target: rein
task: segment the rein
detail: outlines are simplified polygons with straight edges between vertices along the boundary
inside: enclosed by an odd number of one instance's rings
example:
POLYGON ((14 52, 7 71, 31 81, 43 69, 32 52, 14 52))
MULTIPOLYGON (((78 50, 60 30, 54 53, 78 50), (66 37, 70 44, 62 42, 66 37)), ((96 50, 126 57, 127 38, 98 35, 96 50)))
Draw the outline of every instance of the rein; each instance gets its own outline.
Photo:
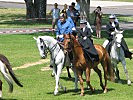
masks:
POLYGON ((49 52, 50 51, 54 51, 57 46, 57 42, 52 48, 49 48, 49 52), (52 50, 52 49, 53 49, 54 50, 52 50))
MULTIPOLYGON (((74 47, 74 48, 81 47, 81 45, 77 45, 75 46, 74 47)), ((66 39, 70 40, 71 43, 71 38, 63 38, 66 39)), ((70 48, 65 48, 68 49, 70 48)))
MULTIPOLYGON (((57 45, 60 45, 58 43, 58 41, 53 47, 49 49, 49 50, 52 55, 52 51, 54 51, 56 49, 57 45)), ((57 53, 54 58, 50 58, 54 60, 55 60, 56 57, 61 49, 60 46, 59 47, 59 49, 57 53)))

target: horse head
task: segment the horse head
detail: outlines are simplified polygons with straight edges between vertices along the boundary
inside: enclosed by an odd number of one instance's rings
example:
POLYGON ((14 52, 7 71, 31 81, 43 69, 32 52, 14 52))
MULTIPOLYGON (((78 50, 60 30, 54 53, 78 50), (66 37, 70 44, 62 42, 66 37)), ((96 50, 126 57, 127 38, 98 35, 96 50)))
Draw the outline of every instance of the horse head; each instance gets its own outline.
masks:
POLYGON ((121 43, 123 38, 123 33, 122 35, 123 31, 115 31, 114 38, 115 44, 116 42, 117 47, 121 47, 121 43))
POLYGON ((40 53, 41 58, 45 59, 47 56, 47 45, 46 44, 41 37, 36 38, 34 37, 33 37, 36 41, 37 46, 40 53))
POLYGON ((74 36, 70 34, 65 34, 64 37, 64 42, 63 40, 64 48, 64 53, 67 53, 65 52, 70 51, 73 46, 73 42, 74 36))

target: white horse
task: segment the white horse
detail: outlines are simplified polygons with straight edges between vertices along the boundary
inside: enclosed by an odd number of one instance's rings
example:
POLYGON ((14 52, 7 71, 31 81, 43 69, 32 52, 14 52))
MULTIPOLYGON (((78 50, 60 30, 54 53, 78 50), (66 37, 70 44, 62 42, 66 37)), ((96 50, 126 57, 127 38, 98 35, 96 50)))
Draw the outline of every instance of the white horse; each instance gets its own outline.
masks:
POLYGON ((59 79, 63 66, 65 66, 70 65, 70 61, 68 56, 67 55, 65 59, 65 55, 62 49, 58 43, 57 40, 56 41, 53 37, 47 36, 40 36, 36 38, 34 37, 33 37, 36 41, 38 49, 40 53, 40 55, 42 58, 46 58, 47 56, 47 50, 49 50, 51 56, 50 65, 54 66, 53 67, 53 70, 55 74, 56 86, 55 85, 54 95, 57 95, 58 93, 58 85, 60 85, 60 89, 61 88, 65 91, 66 91, 66 87, 64 87, 59 83, 59 79))
MULTIPOLYGON (((117 65, 120 61, 121 62, 123 66, 125 74, 126 74, 127 82, 128 85, 131 85, 131 82, 129 78, 128 72, 126 67, 126 63, 124 53, 124 51, 121 45, 121 44, 123 37, 123 33, 122 35, 123 31, 120 31, 116 30, 110 34, 114 35, 113 36, 113 40, 112 43, 113 41, 110 54, 112 65, 113 65, 116 77, 117 80, 118 78, 118 82, 122 83, 121 82, 120 80, 119 71, 117 65)), ((109 42, 106 40, 103 45, 105 47, 107 46, 105 45, 109 42)))
MULTIPOLYGON (((23 87, 23 86, 16 77, 12 69, 8 59, 7 59, 4 55, 0 54, 0 70, 4 78, 7 82, 9 86, 9 92, 13 92, 13 81, 11 80, 13 79, 18 86, 23 87), (8 68, 8 70, 10 74, 10 76, 7 71, 7 70, 8 68), (12 76, 12 79, 11 78, 12 76)), ((0 79, 0 99, 2 96, 2 82, 0 79)))

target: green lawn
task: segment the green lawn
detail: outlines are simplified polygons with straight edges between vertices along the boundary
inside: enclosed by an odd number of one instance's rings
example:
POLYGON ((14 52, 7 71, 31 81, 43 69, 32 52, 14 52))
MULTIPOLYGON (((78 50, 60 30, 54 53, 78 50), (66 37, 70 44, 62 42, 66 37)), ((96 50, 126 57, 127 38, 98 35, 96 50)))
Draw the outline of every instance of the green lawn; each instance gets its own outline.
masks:
POLYGON ((25 9, 7 8, 0 8, 0 28, 38 28, 51 27, 51 20, 48 20, 44 21, 46 20, 37 21, 33 20, 31 21, 21 20, 15 20, 18 19, 23 19, 27 18, 25 17, 26 13, 25 15, 26 12, 25 9))
MULTIPOLYGON (((63 85, 67 87, 67 93, 64 93, 60 88, 59 91, 59 95, 54 97, 53 93, 55 85, 55 80, 51 75, 51 71, 46 71, 42 72, 40 69, 43 67, 47 67, 50 63, 45 63, 43 64, 34 66, 24 69, 19 69, 15 71, 15 72, 17 76, 24 86, 23 88, 18 87, 15 83, 14 86, 14 92, 12 93, 8 93, 8 86, 4 79, 3 79, 1 75, 0 76, 3 82, 3 98, 9 100, 9 99, 22 100, 73 100, 84 100, 88 99, 99 100, 121 100, 123 99, 128 100, 132 100, 133 96, 133 87, 131 86, 127 86, 126 83, 126 78, 122 67, 120 63, 119 65, 120 73, 121 79, 122 77, 123 84, 119 84, 110 82, 108 82, 108 89, 109 91, 105 94, 103 93, 101 88, 99 85, 99 80, 97 74, 92 72, 91 75, 91 83, 95 88, 96 89, 95 93, 91 95, 89 90, 85 90, 85 96, 80 98, 79 93, 80 95, 80 90, 77 92, 74 91, 74 82, 73 84, 74 79, 70 80, 67 78, 67 74, 62 72, 60 80, 63 85)), ((43 35, 48 35, 48 33, 34 33, 36 34, 32 34, 26 35, 27 34, 21 35, 0 35, 0 53, 5 55, 10 60, 12 67, 17 67, 27 63, 34 62, 36 62, 40 60, 39 52, 38 52, 35 41, 32 37, 34 36, 43 35)), ((133 33, 132 35, 133 30, 129 30, 131 31, 125 31, 125 39, 130 48, 133 48, 133 33)), ((133 62, 128 59, 126 59, 127 65, 127 69, 128 69, 131 80, 133 80, 133 74, 132 63, 133 62)), ((102 44, 105 39, 106 35, 105 36, 103 31, 102 34, 104 38, 100 39, 98 39, 94 38, 94 43, 97 44, 102 44)), ((86 87, 85 83, 84 81, 84 86, 86 87)), ((64 67, 63 71, 66 70, 64 67)), ((73 77, 73 72, 72 75, 73 77)))

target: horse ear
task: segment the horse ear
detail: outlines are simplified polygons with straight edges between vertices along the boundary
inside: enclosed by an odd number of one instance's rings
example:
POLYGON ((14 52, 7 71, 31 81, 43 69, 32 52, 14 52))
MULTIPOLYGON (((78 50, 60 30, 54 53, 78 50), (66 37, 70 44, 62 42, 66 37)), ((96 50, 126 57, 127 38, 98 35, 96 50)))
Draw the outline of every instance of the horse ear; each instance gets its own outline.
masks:
POLYGON ((37 40, 37 38, 35 37, 32 38, 35 40, 37 40))

